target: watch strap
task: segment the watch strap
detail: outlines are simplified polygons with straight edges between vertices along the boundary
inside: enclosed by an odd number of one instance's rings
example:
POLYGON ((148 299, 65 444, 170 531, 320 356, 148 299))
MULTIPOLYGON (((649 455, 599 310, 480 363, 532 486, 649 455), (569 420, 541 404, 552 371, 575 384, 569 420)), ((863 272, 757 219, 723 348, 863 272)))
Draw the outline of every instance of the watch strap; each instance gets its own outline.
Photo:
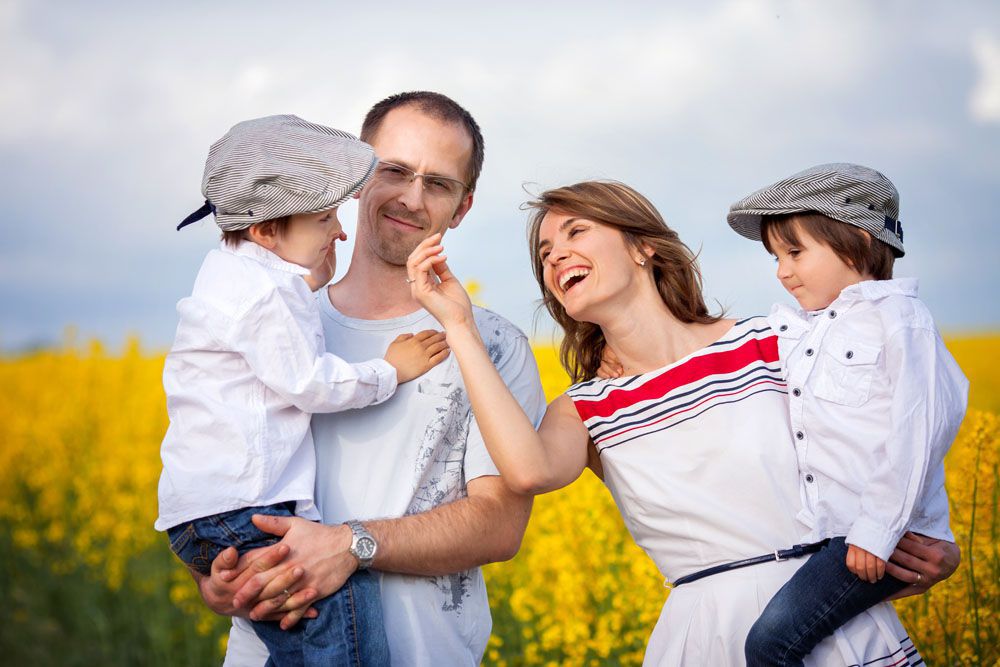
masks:
POLYGON ((377 542, 374 537, 363 525, 360 521, 354 520, 349 520, 344 523, 352 530, 352 542, 348 551, 358 559, 359 565, 359 569, 367 569, 372 565, 377 549, 377 542), (371 545, 370 552, 367 556, 359 548, 363 540, 371 545))

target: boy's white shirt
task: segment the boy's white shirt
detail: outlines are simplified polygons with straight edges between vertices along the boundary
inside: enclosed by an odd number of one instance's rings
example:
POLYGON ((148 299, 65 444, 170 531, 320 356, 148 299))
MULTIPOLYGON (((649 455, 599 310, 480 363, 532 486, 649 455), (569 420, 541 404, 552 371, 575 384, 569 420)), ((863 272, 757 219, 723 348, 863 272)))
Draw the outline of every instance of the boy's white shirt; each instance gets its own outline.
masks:
POLYGON ((917 279, 866 281, 847 287, 829 307, 816 314, 782 304, 774 305, 768 319, 778 337, 779 353, 788 387, 791 427, 798 460, 802 509, 799 518, 812 529, 809 541, 838 536, 886 561, 905 530, 951 541, 942 461, 956 435, 967 406, 968 382, 942 341, 926 306, 917 298, 917 279))
POLYGON ((243 241, 234 249, 224 244, 208 253, 198 274, 191 296, 178 301, 179 322, 173 346, 166 359, 163 376, 170 424, 160 450, 164 468, 159 483, 159 515, 154 528, 164 530, 190 520, 246 507, 296 501, 296 513, 310 519, 320 518, 314 502, 315 456, 310 427, 311 413, 340 411, 385 401, 396 389, 396 370, 382 359, 351 364, 326 351, 316 299, 303 278, 309 270, 288 262, 253 242, 243 241))

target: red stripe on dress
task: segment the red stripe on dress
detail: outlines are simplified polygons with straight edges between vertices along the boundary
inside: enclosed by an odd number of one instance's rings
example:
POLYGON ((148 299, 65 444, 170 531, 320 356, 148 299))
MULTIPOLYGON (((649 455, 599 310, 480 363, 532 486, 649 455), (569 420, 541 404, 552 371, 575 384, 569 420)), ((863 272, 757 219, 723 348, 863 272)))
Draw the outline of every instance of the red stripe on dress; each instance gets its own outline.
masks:
POLYGON ((762 339, 751 339, 739 347, 730 350, 697 356, 678 366, 668 369, 634 389, 620 388, 612 390, 606 397, 595 401, 574 399, 574 405, 583 422, 595 417, 601 418, 610 416, 621 409, 646 400, 661 398, 678 387, 686 386, 710 376, 732 373, 758 361, 769 363, 778 361, 777 337, 772 335, 762 339))

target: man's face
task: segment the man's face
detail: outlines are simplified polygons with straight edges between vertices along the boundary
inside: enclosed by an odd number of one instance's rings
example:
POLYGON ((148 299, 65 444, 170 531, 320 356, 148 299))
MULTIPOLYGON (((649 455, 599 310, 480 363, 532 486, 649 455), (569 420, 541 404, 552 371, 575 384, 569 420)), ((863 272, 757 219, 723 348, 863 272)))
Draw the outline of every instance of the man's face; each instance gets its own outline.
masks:
MULTIPOLYGON (((425 191, 422 179, 416 178, 410 183, 389 182, 376 174, 360 194, 357 242, 368 254, 394 266, 404 267, 410 253, 425 237, 457 226, 472 204, 472 193, 467 191, 456 197, 442 198, 425 191)), ((421 174, 431 174, 459 180, 465 183, 473 146, 471 137, 461 125, 446 123, 425 114, 413 106, 405 106, 389 111, 371 142, 380 160, 401 166, 421 174)))

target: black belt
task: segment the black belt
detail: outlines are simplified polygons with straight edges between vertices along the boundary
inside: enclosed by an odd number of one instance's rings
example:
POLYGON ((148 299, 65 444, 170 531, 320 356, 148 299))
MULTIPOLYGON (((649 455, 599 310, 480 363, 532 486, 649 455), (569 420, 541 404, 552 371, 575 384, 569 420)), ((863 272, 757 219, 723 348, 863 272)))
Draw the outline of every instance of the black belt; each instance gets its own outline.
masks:
POLYGON ((675 587, 720 573, 768 562, 797 558, 817 552, 827 545, 831 539, 828 538, 816 543, 806 544, 799 544, 785 550, 776 550, 772 553, 716 566, 705 569, 679 578, 669 586, 675 587))

